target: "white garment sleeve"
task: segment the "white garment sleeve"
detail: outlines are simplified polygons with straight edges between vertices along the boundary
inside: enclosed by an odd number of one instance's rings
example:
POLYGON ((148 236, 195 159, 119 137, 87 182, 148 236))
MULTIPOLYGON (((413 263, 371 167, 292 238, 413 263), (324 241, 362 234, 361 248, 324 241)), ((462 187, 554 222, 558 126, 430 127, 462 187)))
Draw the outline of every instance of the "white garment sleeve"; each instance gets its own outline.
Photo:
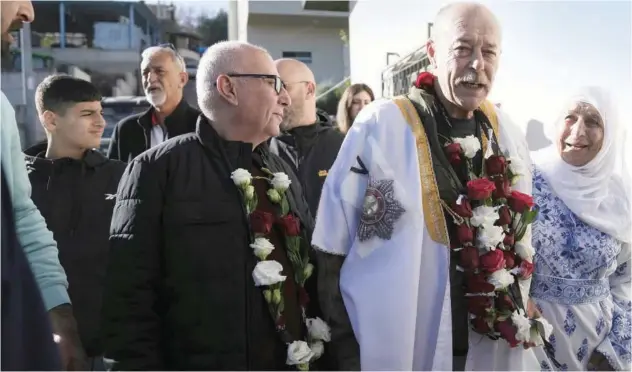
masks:
POLYGON ((322 191, 312 241, 312 245, 317 249, 332 254, 346 256, 351 248, 361 213, 361 205, 365 190, 357 187, 367 182, 358 182, 361 178, 365 179, 369 176, 351 171, 351 167, 362 168, 357 159, 361 157, 367 146, 368 129, 376 120, 374 110, 364 109, 358 116, 347 134, 336 159, 329 171, 322 191))

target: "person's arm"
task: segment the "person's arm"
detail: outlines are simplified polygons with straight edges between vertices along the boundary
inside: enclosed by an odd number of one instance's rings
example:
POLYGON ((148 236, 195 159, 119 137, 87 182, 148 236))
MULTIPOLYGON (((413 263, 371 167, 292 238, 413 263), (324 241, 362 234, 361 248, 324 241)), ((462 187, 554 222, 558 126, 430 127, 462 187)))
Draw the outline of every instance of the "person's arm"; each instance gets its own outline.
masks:
POLYGON ((115 127, 113 131, 111 136, 107 154, 107 158, 114 160, 121 160, 120 147, 119 142, 119 132, 122 125, 124 121, 120 121, 115 127))
POLYGON ((631 256, 631 248, 629 243, 622 245, 621 251, 617 257, 617 268, 609 277, 610 286, 613 302, 613 306, 612 325, 608 334, 592 355, 590 360, 589 365, 601 371, 608 370, 630 370, 630 361, 632 353, 632 342, 630 339, 630 325, 632 321, 632 300, 630 290, 630 284, 632 277, 631 267, 632 263, 631 256))
POLYGON ((17 235, 29 262, 41 292, 47 311, 60 305, 70 303, 67 278, 64 270, 59 261, 57 245, 41 214, 31 199, 31 186, 28 178, 25 160, 21 148, 21 143, 14 111, 4 94, 1 94, 1 116, 2 120, 0 124, 1 160, 6 177, 13 205, 17 235))
POLYGON ((161 220, 163 204, 162 176, 157 167, 161 164, 145 162, 141 159, 136 159, 128 165, 123 175, 117 191, 117 199, 111 222, 110 248, 103 305, 103 341, 106 358, 113 360, 115 370, 164 370, 162 355, 160 348, 162 334, 159 315, 155 311, 160 283, 162 232, 161 220))

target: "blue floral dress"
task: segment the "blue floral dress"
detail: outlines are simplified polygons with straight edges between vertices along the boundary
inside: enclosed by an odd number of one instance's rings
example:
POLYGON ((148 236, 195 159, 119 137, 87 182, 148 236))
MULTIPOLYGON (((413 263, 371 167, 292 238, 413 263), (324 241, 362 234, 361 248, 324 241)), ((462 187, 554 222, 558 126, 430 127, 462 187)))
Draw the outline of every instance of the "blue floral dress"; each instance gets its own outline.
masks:
MULTIPOLYGON (((531 286, 531 296, 536 302, 544 317, 552 324, 554 330, 550 341, 555 351, 555 358, 561 365, 560 370, 586 370, 591 354, 596 350, 604 355, 614 369, 631 370, 631 317, 632 311, 630 283, 631 279, 630 262, 630 244, 624 244, 610 236, 582 222, 554 193, 540 172, 535 168, 533 180, 534 184, 533 191, 534 200, 540 209, 539 216, 532 226, 535 255, 535 270, 531 286)), ((556 370, 555 366, 542 351, 538 351, 541 370, 556 370)))

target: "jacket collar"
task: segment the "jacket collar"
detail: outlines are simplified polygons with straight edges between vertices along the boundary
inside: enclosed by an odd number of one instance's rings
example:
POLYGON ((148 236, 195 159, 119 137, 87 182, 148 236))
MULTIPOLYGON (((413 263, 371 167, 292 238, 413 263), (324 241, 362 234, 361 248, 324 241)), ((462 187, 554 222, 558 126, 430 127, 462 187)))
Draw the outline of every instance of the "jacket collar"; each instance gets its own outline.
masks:
POLYGON ((62 161, 65 162, 77 162, 89 168, 96 168, 109 160, 106 157, 96 149, 87 150, 81 160, 69 159, 70 158, 50 159, 45 158, 47 147, 47 141, 45 140, 25 150, 24 152, 27 156, 27 160, 32 164, 44 162, 52 164, 62 161))
MULTIPOLYGON (((168 129, 172 129, 175 131, 181 127, 187 127, 187 113, 190 108, 184 97, 179 103, 171 114, 165 118, 165 125, 168 129)), ((155 111, 155 107, 151 107, 141 115, 138 119, 139 124, 147 129, 151 129, 154 125, 155 111)), ((182 132, 185 133, 186 131, 182 132)))
POLYGON ((222 138, 213 127, 210 120, 206 118, 203 114, 199 114, 196 126, 196 133, 200 142, 211 155, 219 157, 226 156, 233 170, 240 167, 246 169, 250 166, 252 151, 252 144, 239 141, 229 141, 222 138))

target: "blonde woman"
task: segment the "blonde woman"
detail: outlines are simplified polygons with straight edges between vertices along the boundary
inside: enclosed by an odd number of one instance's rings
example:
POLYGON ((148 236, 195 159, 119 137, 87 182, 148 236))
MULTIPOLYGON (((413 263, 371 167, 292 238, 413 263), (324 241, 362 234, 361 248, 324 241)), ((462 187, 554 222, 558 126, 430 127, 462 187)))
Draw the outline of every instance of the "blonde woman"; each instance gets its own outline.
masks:
POLYGON ((339 130, 345 135, 353 123, 354 119, 363 107, 374 101, 375 97, 371 88, 365 84, 358 83, 350 86, 343 93, 339 102, 337 112, 336 119, 339 130))

